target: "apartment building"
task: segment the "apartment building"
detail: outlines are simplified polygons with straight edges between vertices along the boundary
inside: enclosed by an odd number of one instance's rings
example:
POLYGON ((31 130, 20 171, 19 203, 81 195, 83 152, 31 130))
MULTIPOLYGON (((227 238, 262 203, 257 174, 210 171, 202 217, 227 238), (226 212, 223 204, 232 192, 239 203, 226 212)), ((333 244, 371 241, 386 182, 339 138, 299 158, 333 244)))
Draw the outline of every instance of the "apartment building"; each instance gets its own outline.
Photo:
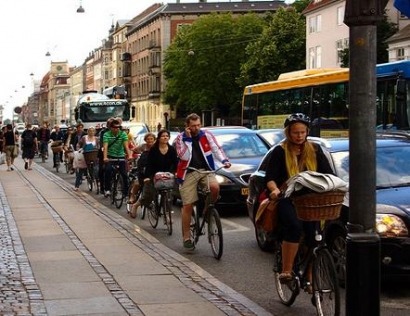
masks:
POLYGON ((190 3, 159 3, 152 5, 129 21, 122 20, 112 24, 107 38, 102 41, 102 45, 94 50, 86 57, 82 66, 74 69, 69 75, 70 79, 68 83, 70 91, 64 95, 59 94, 56 102, 56 93, 51 91, 56 88, 51 84, 57 80, 54 72, 55 66, 51 63, 50 70, 43 78, 41 88, 39 105, 40 121, 47 120, 52 123, 59 122, 60 117, 65 116, 64 119, 72 119, 72 112, 78 99, 79 87, 82 78, 83 90, 95 90, 101 93, 105 88, 117 85, 125 85, 127 92, 127 98, 133 107, 134 121, 142 121, 146 123, 154 130, 159 123, 166 127, 166 115, 170 114, 169 118, 174 118, 176 114, 171 111, 169 105, 163 103, 161 98, 166 86, 166 81, 162 72, 164 53, 182 25, 190 24, 203 15, 215 12, 238 14, 245 14, 251 12, 262 14, 269 12, 274 12, 280 7, 286 5, 284 0, 273 1, 252 1, 210 2, 202 1, 190 3), (56 109, 64 104, 67 109, 56 109), (65 97, 70 97, 69 101, 65 101, 65 97))
MULTIPOLYGON (((339 52, 349 46, 349 27, 344 24, 344 19, 346 0, 312 0, 304 12, 306 19, 306 64, 308 69, 315 68, 325 68, 340 67, 341 62, 339 52)), ((400 31, 410 24, 409 19, 402 15, 393 5, 394 1, 390 0, 385 8, 389 21, 396 24, 400 31)), ((394 54, 394 49, 392 48, 392 57, 394 54)))

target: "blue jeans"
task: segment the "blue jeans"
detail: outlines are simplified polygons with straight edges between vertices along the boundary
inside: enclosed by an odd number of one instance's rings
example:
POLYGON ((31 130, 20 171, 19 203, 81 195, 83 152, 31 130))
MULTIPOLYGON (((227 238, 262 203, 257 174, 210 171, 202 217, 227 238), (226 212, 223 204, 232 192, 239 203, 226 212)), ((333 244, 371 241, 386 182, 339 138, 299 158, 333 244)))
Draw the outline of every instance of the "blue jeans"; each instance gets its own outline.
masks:
POLYGON ((128 185, 129 187, 128 179, 128 175, 126 169, 126 161, 118 161, 112 162, 113 161, 106 163, 104 167, 104 188, 106 191, 111 189, 112 180, 113 174, 113 164, 118 164, 119 168, 119 172, 123 179, 124 189, 123 187, 123 192, 126 196, 128 193, 128 185))

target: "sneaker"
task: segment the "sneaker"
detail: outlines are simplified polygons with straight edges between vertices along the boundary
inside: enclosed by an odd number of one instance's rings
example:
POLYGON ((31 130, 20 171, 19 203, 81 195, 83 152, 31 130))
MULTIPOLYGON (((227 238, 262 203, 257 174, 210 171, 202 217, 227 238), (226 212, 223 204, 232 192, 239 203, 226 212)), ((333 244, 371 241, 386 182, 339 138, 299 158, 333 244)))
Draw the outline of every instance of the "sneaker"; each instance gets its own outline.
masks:
POLYGON ((80 189, 78 187, 74 187, 74 191, 78 191, 80 189))
POLYGON ((111 192, 107 190, 106 192, 105 190, 104 196, 107 197, 111 194, 111 192))
POLYGON ((194 250, 195 246, 194 242, 193 241, 189 239, 190 240, 186 240, 183 242, 183 246, 186 250, 190 250, 190 251, 194 250))
POLYGON ((15 169, 12 167, 10 167, 10 170, 13 171, 15 169))
POLYGON ((26 161, 24 165, 25 170, 29 169, 28 168, 28 162, 26 161))

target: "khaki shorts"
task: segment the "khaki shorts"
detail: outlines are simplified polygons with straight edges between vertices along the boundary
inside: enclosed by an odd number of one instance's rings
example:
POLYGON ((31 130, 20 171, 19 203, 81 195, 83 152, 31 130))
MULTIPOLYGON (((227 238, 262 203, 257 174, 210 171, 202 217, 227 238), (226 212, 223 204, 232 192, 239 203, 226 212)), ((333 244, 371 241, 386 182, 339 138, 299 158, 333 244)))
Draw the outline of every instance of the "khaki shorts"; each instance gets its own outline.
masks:
POLYGON ((195 171, 187 173, 184 181, 179 188, 181 198, 183 205, 191 204, 195 203, 198 199, 198 195, 197 190, 198 185, 202 187, 206 187, 207 183, 207 177, 209 177, 209 181, 210 185, 213 183, 217 183, 217 181, 214 174, 203 175, 195 171))

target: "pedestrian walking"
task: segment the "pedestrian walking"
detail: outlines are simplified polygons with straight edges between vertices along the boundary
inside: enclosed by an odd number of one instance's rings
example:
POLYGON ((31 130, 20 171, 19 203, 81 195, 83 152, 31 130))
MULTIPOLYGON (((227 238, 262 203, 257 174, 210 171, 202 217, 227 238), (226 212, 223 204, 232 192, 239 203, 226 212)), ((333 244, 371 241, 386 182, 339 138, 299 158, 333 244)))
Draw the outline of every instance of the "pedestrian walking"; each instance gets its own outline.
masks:
POLYGON ((24 167, 26 170, 32 170, 32 164, 35 154, 38 149, 38 142, 36 133, 33 131, 31 123, 26 125, 26 130, 24 130, 21 136, 22 158, 23 158, 25 162, 24 167))
POLYGON ((18 134, 13 133, 13 129, 12 124, 7 124, 6 128, 6 132, 4 133, 3 140, 4 148, 6 155, 7 171, 13 171, 14 169, 13 165, 14 163, 14 159, 17 157, 18 153, 18 134))

